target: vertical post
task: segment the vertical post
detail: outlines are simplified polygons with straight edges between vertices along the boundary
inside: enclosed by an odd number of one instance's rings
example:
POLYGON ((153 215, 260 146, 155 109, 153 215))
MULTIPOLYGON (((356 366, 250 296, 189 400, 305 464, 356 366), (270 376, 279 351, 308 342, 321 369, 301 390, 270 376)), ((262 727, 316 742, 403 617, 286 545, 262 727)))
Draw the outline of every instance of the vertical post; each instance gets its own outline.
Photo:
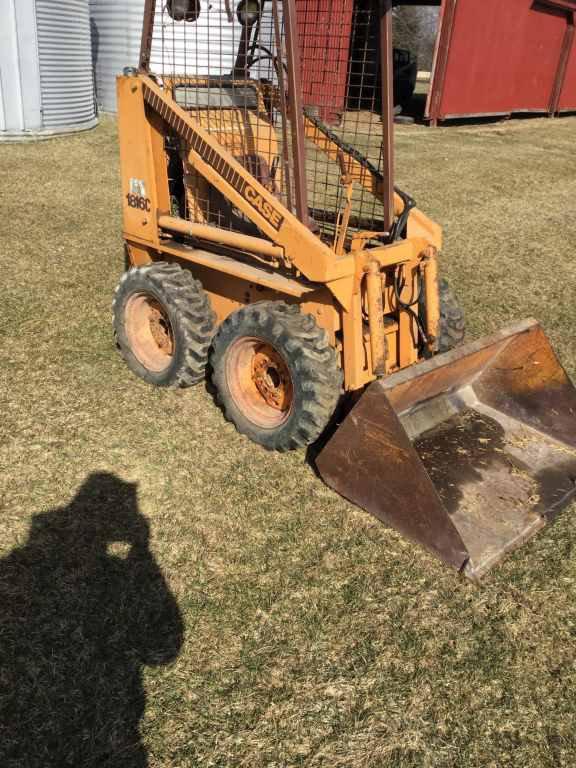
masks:
POLYGON ((297 20, 295 0, 284 0, 283 7, 286 38, 286 54, 288 70, 288 109, 292 132, 293 157, 294 165, 296 214, 299 219, 306 227, 309 223, 304 136, 304 127, 301 78, 299 65, 300 57, 297 28, 297 20))
POLYGON ((567 26, 562 44, 560 56, 549 106, 549 115, 553 116, 557 114, 559 110, 561 96, 565 81, 570 56, 575 35, 575 11, 568 11, 566 16, 567 26))
POLYGON ((393 76, 392 4, 392 0, 380 0, 380 44, 381 66, 382 96, 382 117, 383 135, 382 154, 384 183, 383 187, 384 227, 386 231, 390 231, 394 221, 394 109, 393 76))
POLYGON ((254 23, 244 23, 242 25, 242 29, 240 42, 236 60, 233 70, 233 77, 241 79, 248 79, 250 75, 248 66, 249 62, 249 51, 254 23))
POLYGON ((145 0, 141 46, 139 66, 140 71, 148 72, 150 63, 154 24, 156 0, 145 0))
POLYGON ((442 101, 444 94, 444 89, 452 36, 456 13, 456 0, 442 0, 436 43, 434 59, 428 96, 427 101, 425 117, 429 119, 432 126, 436 126, 441 118, 442 101))
POLYGON ((282 40, 278 0, 272 0, 272 6, 276 56, 281 65, 278 68, 278 85, 282 118, 282 143, 283 173, 284 175, 283 182, 286 192, 286 203, 289 211, 293 213, 289 149, 288 144, 288 132, 287 127, 288 113, 286 97, 286 92, 284 80, 284 73, 282 49, 282 40))

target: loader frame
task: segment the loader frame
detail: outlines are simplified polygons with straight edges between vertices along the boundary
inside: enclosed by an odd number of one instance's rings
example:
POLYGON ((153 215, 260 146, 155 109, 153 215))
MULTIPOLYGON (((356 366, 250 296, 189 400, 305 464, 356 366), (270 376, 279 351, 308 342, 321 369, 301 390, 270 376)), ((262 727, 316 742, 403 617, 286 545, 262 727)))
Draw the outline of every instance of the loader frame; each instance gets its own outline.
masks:
POLYGON ((346 391, 358 390, 377 377, 411 365, 434 350, 438 325, 437 254, 442 242, 441 229, 417 209, 410 210, 404 237, 384 244, 380 233, 357 229, 345 247, 343 237, 331 247, 310 229, 305 199, 303 142, 305 138, 327 156, 340 163, 345 178, 367 189, 384 204, 383 226, 389 233, 408 203, 392 187, 392 87, 391 2, 382 3, 381 32, 383 79, 384 174, 362 158, 298 103, 297 37, 294 0, 284 0, 287 56, 286 76, 290 106, 282 105, 284 95, 278 85, 261 85, 278 108, 289 108, 292 133, 296 203, 293 212, 268 190, 173 98, 173 87, 186 83, 186 78, 163 78, 162 88, 148 70, 154 17, 155 0, 147 0, 140 69, 118 79, 119 128, 124 206, 124 237, 131 265, 143 265, 159 259, 189 262, 208 292, 219 321, 243 304, 269 298, 299 303, 329 334, 332 344, 340 351, 346 391), (167 131, 187 142, 189 164, 260 230, 261 238, 193 222, 171 215, 165 146, 167 131), (407 308, 420 291, 426 296, 426 349, 415 313, 407 308), (401 268, 404 280, 399 297, 394 292, 394 274, 401 268))

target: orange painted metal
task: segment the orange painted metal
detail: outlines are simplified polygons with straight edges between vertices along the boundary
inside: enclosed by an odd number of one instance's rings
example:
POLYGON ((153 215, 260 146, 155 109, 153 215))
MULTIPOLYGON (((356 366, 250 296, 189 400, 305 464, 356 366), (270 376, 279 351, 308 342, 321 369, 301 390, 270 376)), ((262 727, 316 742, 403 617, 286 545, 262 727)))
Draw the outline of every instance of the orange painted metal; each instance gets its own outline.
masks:
POLYGON ((384 319, 383 294, 383 276, 380 270, 380 264, 376 261, 372 261, 366 267, 366 283, 371 349, 371 365, 375 376, 383 376, 386 371, 386 345, 384 319))
POLYGON ((190 146, 189 159, 191 164, 220 192, 256 224, 265 235, 285 249, 286 257, 310 279, 325 282, 353 271, 353 262, 346 259, 335 260, 332 251, 326 246, 280 203, 274 195, 259 182, 208 132, 154 82, 148 76, 129 77, 134 83, 134 96, 140 101, 145 103, 190 146))
MULTIPOLYGON (((197 121, 146 75, 119 78, 119 115, 121 122, 121 156, 124 185, 129 187, 132 178, 141 179, 148 196, 147 211, 132 208, 127 197, 124 204, 126 241, 154 244, 156 254, 178 252, 179 247, 161 236, 168 229, 190 235, 201 234, 216 246, 257 253, 280 261, 296 279, 306 278, 311 284, 327 289, 335 302, 320 325, 343 329, 342 361, 347 389, 360 389, 377 375, 372 364, 371 343, 362 331, 362 295, 361 278, 365 266, 371 261, 379 262, 381 268, 395 269, 398 264, 407 263, 415 280, 420 261, 426 257, 426 249, 441 240, 440 229, 418 211, 411 212, 413 236, 393 244, 337 254, 306 227, 267 189, 259 182, 197 121), (238 233, 225 234, 214 227, 182 221, 165 213, 170 207, 164 146, 161 125, 168 126, 190 144, 188 163, 258 226, 266 238, 254 238, 238 233), (150 136, 148 141, 131 142, 127 136, 150 136), (142 121, 150 124, 142 130, 142 121), (355 336, 354 341, 348 336, 351 331, 355 336)), ((400 355, 393 367, 411 364, 419 358, 419 342, 412 318, 400 315, 400 322, 395 326, 398 337, 391 345, 400 355)), ((247 267, 244 263, 230 259, 226 262, 228 275, 236 270, 240 280, 247 267)), ((359 168, 352 156, 346 162, 349 169, 359 168)), ((195 251, 179 248, 193 262, 195 251)), ((225 298, 226 305, 231 312, 236 305, 225 298)), ((335 152, 334 146, 327 141, 327 152, 335 152)), ((366 171, 358 175, 367 179, 366 171)))
POLYGON ((280 247, 276 246, 268 240, 241 234, 213 226, 189 222, 180 218, 169 216, 159 216, 157 225, 162 229, 187 235, 195 239, 207 241, 217 244, 232 247, 240 251, 252 252, 265 257, 269 260, 277 262, 278 265, 284 261, 284 250, 280 247))
POLYGON ((439 333, 439 329, 441 309, 439 299, 438 268, 437 252, 433 247, 428 249, 427 256, 423 263, 424 281, 424 289, 426 312, 426 332, 428 339, 428 348, 431 353, 437 351, 437 341, 439 333))

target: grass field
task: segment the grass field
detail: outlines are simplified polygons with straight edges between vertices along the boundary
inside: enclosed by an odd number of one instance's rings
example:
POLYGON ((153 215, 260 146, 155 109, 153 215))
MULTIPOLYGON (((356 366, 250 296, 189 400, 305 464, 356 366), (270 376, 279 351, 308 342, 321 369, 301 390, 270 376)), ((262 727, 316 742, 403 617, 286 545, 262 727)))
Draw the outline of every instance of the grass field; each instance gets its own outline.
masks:
MULTIPOLYGON (((94 132, 37 144, 0 146, 0 247, 2 252, 0 482, 0 766, 43 766, 262 767, 549 768, 576 764, 576 529, 572 510, 504 562, 480 589, 459 579, 427 554, 342 500, 319 482, 301 454, 281 456, 264 453, 225 423, 202 386, 187 392, 157 391, 132 377, 114 350, 109 305, 123 262, 115 123, 106 119, 94 132)), ((466 308, 471 339, 527 315, 540 318, 569 373, 576 378, 576 199, 575 118, 436 129, 401 127, 397 130, 398 180, 446 230, 443 267, 466 308)))

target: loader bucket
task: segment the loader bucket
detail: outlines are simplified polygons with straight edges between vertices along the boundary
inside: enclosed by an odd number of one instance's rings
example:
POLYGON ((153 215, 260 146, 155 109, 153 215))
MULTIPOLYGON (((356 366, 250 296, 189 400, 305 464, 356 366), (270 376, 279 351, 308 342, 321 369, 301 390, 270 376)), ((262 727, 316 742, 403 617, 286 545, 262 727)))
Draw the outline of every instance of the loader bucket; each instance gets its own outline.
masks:
POLYGON ((481 340, 436 357, 372 383, 316 458, 318 471, 326 483, 347 498, 434 553, 445 562, 477 581, 506 554, 531 537, 576 495, 576 392, 554 353, 540 325, 529 319, 481 340))

